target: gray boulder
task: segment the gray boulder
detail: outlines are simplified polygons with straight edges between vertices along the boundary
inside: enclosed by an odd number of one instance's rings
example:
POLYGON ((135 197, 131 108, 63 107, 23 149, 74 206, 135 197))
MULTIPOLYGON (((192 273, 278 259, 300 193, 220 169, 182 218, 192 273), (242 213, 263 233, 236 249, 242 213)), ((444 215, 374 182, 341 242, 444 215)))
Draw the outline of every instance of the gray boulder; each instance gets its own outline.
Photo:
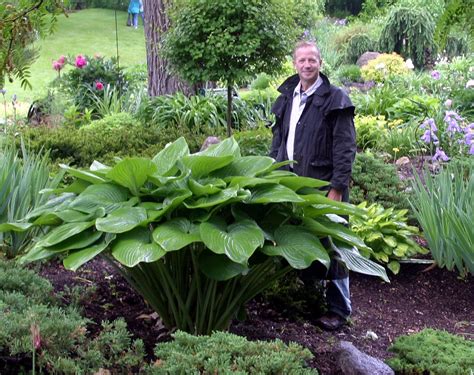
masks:
POLYGON ((365 65, 371 60, 372 60, 376 58, 381 54, 377 52, 365 52, 359 57, 356 63, 359 67, 361 67, 365 65))
POLYGON ((336 355, 337 365, 344 375, 394 375, 394 371, 382 361, 366 354, 357 349, 351 342, 341 340, 336 351, 336 355))

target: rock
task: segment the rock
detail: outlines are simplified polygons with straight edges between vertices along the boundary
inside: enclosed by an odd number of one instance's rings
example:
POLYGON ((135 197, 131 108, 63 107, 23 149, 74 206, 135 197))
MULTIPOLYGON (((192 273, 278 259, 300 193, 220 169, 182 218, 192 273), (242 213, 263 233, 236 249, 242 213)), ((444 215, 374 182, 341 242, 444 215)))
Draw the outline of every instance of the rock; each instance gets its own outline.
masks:
POLYGON ((210 145, 219 143, 221 141, 218 137, 212 136, 210 136, 206 138, 200 150, 202 151, 208 148, 210 145))
POLYGON ((365 52, 359 57, 356 63, 359 67, 361 67, 365 65, 371 60, 372 60, 376 58, 381 54, 377 52, 365 52))
POLYGON ((364 336, 364 338, 372 340, 374 340, 374 341, 378 339, 378 337, 376 333, 370 330, 368 330, 364 336))
POLYGON ((395 164, 398 166, 400 166, 410 164, 410 159, 408 157, 404 156, 402 157, 397 160, 396 160, 395 164))
POLYGON ((341 341, 336 351, 337 365, 344 375, 395 375, 394 371, 387 365, 379 359, 370 356, 357 349, 351 342, 345 341, 341 341))

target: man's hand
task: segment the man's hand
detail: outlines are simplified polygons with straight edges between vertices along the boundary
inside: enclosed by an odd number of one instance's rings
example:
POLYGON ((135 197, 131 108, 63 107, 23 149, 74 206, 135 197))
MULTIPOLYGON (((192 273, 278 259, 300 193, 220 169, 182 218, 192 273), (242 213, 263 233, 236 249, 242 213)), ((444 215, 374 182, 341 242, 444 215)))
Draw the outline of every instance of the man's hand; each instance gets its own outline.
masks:
POLYGON ((342 192, 333 188, 331 189, 330 189, 328 194, 327 197, 332 200, 337 201, 342 201, 342 192))

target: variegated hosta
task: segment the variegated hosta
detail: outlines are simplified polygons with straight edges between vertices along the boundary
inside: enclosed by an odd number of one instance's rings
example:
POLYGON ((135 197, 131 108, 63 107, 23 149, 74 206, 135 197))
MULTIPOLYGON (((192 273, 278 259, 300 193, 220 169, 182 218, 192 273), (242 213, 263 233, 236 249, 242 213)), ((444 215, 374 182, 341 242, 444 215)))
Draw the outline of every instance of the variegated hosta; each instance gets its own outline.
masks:
POLYGON ((191 154, 182 137, 165 148, 152 159, 136 158, 124 159, 111 168, 95 161, 88 172, 62 166, 75 180, 64 189, 54 191, 55 197, 42 207, 29 214, 22 223, 8 223, 8 229, 23 230, 34 224, 50 228, 49 232, 38 240, 23 259, 28 262, 62 254, 66 268, 74 270, 100 254, 112 262, 160 315, 166 325, 195 333, 207 333, 217 329, 226 329, 230 321, 244 304, 279 277, 292 268, 305 269, 314 261, 328 266, 336 248, 340 258, 353 270, 387 278, 384 269, 360 256, 354 247, 368 249, 361 240, 339 222, 339 215, 360 215, 362 210, 348 204, 331 201, 319 190, 326 182, 297 176, 292 173, 277 169, 283 164, 276 164, 272 158, 254 156, 242 157, 237 143, 230 138, 199 153, 191 154), (321 245, 320 237, 331 236, 332 249, 328 250, 321 245))

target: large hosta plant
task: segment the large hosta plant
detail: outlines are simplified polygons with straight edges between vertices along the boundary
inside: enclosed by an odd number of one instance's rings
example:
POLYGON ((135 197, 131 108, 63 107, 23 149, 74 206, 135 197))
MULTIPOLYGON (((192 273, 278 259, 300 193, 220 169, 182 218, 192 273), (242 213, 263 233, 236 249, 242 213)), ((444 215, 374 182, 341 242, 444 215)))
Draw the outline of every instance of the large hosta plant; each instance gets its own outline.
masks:
POLYGON ((245 303, 291 269, 304 269, 314 262, 319 262, 328 267, 332 256, 338 256, 350 269, 386 278, 385 269, 358 255, 357 247, 370 251, 360 239, 340 223, 340 215, 359 215, 362 210, 351 205, 329 200, 319 189, 326 182, 302 177, 277 169, 282 165, 267 157, 254 156, 242 157, 237 142, 230 138, 199 153, 191 154, 185 141, 181 138, 166 147, 152 159, 132 158, 122 160, 112 167, 95 162, 88 171, 62 166, 75 179, 70 185, 54 192, 54 197, 46 204, 30 213, 23 222, 8 224, 10 229, 23 230, 35 224, 48 228, 48 232, 34 243, 22 260, 31 261, 62 255, 65 268, 75 270, 99 254, 110 261, 158 313, 167 327, 174 327, 194 333, 206 333, 227 328, 232 318, 240 312, 245 303), (330 236, 331 249, 323 248, 320 237, 330 236))

